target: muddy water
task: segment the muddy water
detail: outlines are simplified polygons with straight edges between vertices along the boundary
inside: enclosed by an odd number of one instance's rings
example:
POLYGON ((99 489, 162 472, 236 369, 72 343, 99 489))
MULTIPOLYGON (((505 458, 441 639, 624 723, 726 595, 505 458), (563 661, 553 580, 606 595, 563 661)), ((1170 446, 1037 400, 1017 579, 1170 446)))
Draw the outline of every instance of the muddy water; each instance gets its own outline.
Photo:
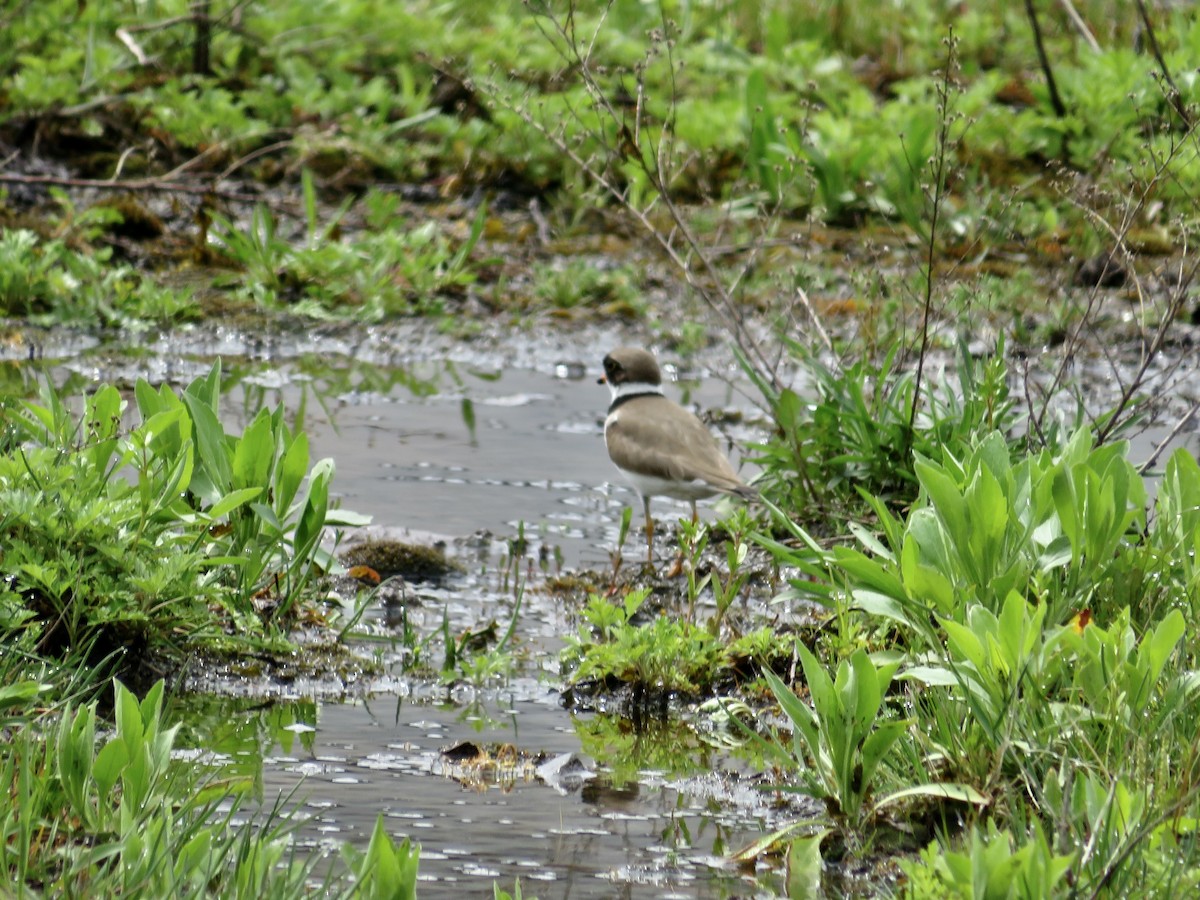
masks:
MULTIPOLYGON (((294 789, 314 820, 299 833, 303 842, 364 841, 381 813, 391 833, 421 843, 421 897, 491 896, 493 880, 510 890, 519 877, 527 894, 542 897, 713 897, 774 895, 780 875, 770 870, 739 872, 727 855, 794 816, 749 783, 755 774, 713 742, 693 741, 665 768, 650 750, 645 766, 636 758, 599 760, 583 745, 591 717, 573 717, 559 704, 556 654, 563 634, 574 628, 571 611, 537 589, 536 571, 518 621, 520 675, 501 688, 446 687, 407 679, 398 667, 337 699, 322 685, 306 744, 266 748, 264 781, 267 800, 294 789), (507 769, 462 772, 442 752, 467 740, 481 746, 511 745, 526 763, 507 769)), ((305 423, 314 457, 331 456, 337 463, 336 487, 343 506, 372 516, 387 532, 442 535, 467 572, 446 585, 413 585, 420 605, 410 610, 410 623, 425 635, 436 631, 445 611, 455 632, 494 620, 504 625, 513 610, 512 591, 503 589, 497 570, 506 542, 523 525, 534 557, 543 544, 569 568, 607 566, 623 505, 637 501, 606 457, 601 426, 608 397, 594 360, 566 358, 527 368, 464 369, 433 363, 407 371, 405 377, 360 383, 309 405, 305 423)), ((668 388, 675 398, 707 407, 749 408, 748 403, 715 378, 668 388)), ((685 511, 666 500, 654 507, 664 518, 685 511)), ((385 643, 378 652, 386 662, 401 656, 385 643)), ((384 616, 376 609, 368 622, 379 631, 384 616)), ((278 394, 293 408, 295 386, 278 394)), ((282 694, 303 695, 311 688, 297 684, 282 694)))
MULTIPOLYGON (((606 456, 602 426, 609 391, 596 383, 599 367, 571 357, 540 370, 514 369, 465 370, 459 367, 424 366, 413 373, 435 394, 422 397, 400 384, 386 394, 358 390, 339 395, 326 416, 315 410, 306 423, 314 457, 332 456, 338 465, 335 486, 343 506, 372 516, 375 522, 460 537, 483 529, 497 535, 514 534, 522 522, 530 538, 560 549, 567 566, 606 566, 622 507, 637 500, 606 456), (464 417, 464 404, 474 413, 464 417)), ((672 384, 669 389, 677 400, 705 408, 749 408, 746 399, 718 379, 672 384)), ((655 500, 655 510, 667 516, 687 508, 668 500, 655 500)))

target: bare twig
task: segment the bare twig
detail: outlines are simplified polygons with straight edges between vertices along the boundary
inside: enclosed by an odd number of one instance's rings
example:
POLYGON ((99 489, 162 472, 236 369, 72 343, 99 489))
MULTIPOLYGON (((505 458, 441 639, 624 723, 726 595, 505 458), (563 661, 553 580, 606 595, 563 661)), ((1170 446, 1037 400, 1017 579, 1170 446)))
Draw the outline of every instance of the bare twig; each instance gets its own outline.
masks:
POLYGON ((212 34, 212 21, 210 15, 211 0, 199 0, 193 8, 193 16, 195 31, 193 46, 193 61, 192 72, 197 75, 211 75, 210 53, 212 34))
MULTIPOLYGON (((1187 303, 1189 289, 1200 274, 1200 258, 1181 264, 1181 270, 1152 336, 1143 346, 1137 366, 1131 378, 1120 386, 1120 396, 1096 435, 1099 441, 1107 440, 1128 421, 1139 392, 1153 380, 1170 380, 1183 363, 1182 357, 1173 361, 1165 372, 1150 373, 1151 366, 1159 356, 1168 339, 1170 327, 1187 303)), ((1125 198, 1119 223, 1113 224, 1078 198, 1070 201, 1101 230, 1107 233, 1112 243, 1114 253, 1125 259, 1139 297, 1143 318, 1148 307, 1144 290, 1127 243, 1128 232, 1140 218, 1154 192, 1159 189, 1164 180, 1177 178, 1173 165, 1185 152, 1189 152, 1197 130, 1192 126, 1187 133, 1173 142, 1169 151, 1154 160, 1154 169, 1138 191, 1125 198)), ((1094 287, 1088 294, 1087 304, 1070 330, 1060 352, 1061 358, 1045 393, 1045 397, 1053 397, 1065 380, 1075 356, 1083 347, 1085 335, 1095 336, 1095 317, 1100 305, 1100 291, 1094 287)), ((1046 403, 1038 413, 1029 407, 1030 418, 1038 435, 1043 433, 1042 424, 1050 408, 1046 403)), ((1097 342, 1109 361, 1111 371, 1119 378, 1119 366, 1110 353, 1107 342, 1102 339, 1097 342)), ((1185 247, 1184 260, 1190 255, 1185 247)))
MULTIPOLYGON (((933 302, 934 272, 936 257, 938 224, 945 196, 947 156, 949 152, 950 94, 957 41, 952 29, 945 40, 947 50, 943 73, 937 84, 938 112, 938 127, 934 155, 931 162, 932 188, 929 229, 926 245, 925 274, 925 289, 922 308, 921 343, 917 364, 912 404, 910 409, 907 435, 911 442, 922 394, 922 383, 928 350, 930 322, 933 302)), ((927 163, 922 160, 909 160, 909 165, 921 170, 927 163)))
POLYGON ((126 27, 120 27, 116 29, 115 34, 118 39, 130 52, 134 57, 138 64, 145 66, 149 64, 149 59, 143 50, 126 27))
POLYGON ((1158 65, 1161 76, 1169 88, 1168 99, 1184 124, 1190 128, 1191 124, 1191 119, 1185 104, 1167 66, 1158 43, 1154 29, 1150 21, 1144 0, 1135 0, 1146 38, 1148 42, 1152 53, 1158 65))
MULTIPOLYGON (((797 285, 795 289, 796 294, 828 352, 836 355, 836 351, 830 338, 815 310, 805 290, 797 285)), ((776 356, 775 364, 778 364, 780 357, 776 356)), ((783 353, 781 346, 778 353, 783 353)))
POLYGON ((0 183, 9 183, 35 185, 40 184, 66 187, 135 192, 156 191, 202 196, 209 195, 223 199, 244 202, 254 202, 260 200, 258 196, 222 190, 210 185, 170 181, 158 178, 151 178, 120 180, 93 179, 39 175, 25 175, 9 173, 0 173, 0 183))
POLYGON ((1032 29, 1039 61, 1047 82, 1051 103, 1057 117, 1064 118, 1067 114, 1067 110, 1059 94, 1050 63, 1044 45, 1035 7, 1032 0, 1025 0, 1025 7, 1032 29))
POLYGON ((1092 51, 1096 53, 1101 52, 1101 47, 1090 29, 1073 5, 1072 0, 1060 0, 1060 4, 1076 29, 1092 51))
POLYGON ((218 181, 228 178, 236 171, 254 160, 293 146, 293 140, 288 138, 257 149, 232 162, 218 177, 218 181))
POLYGON ((1145 474, 1153 467, 1162 453, 1178 436, 1187 425, 1192 422, 1200 408, 1200 401, 1194 401, 1187 411, 1180 417, 1167 435, 1158 443, 1150 456, 1138 469, 1139 474, 1145 474))
MULTIPOLYGON (((656 45, 637 68, 637 92, 632 103, 635 119, 630 130, 624 105, 619 110, 598 79, 599 70, 592 61, 601 28, 612 1, 605 5, 596 29, 585 40, 578 37, 574 3, 561 17, 538 16, 537 25, 571 70, 578 73, 592 105, 613 127, 614 137, 596 127, 568 103, 567 111, 604 150, 603 163, 583 156, 576 143, 565 136, 558 122, 553 129, 521 105, 507 100, 499 90, 494 93, 497 101, 505 104, 558 148, 590 181, 611 196, 655 241, 743 352, 775 387, 778 371, 747 326, 733 293, 738 282, 716 269, 716 256, 702 244, 685 214, 674 199, 673 186, 675 182, 673 124, 669 117, 655 133, 646 127, 644 70, 655 52, 664 54, 671 85, 667 102, 672 110, 677 100, 671 33, 674 26, 664 17, 656 45), (655 191, 642 207, 635 204, 611 165, 619 160, 636 167, 655 191), (665 230, 654 212, 660 206, 670 221, 670 228, 665 230)), ((745 268, 751 267, 759 248, 752 246, 745 268)))

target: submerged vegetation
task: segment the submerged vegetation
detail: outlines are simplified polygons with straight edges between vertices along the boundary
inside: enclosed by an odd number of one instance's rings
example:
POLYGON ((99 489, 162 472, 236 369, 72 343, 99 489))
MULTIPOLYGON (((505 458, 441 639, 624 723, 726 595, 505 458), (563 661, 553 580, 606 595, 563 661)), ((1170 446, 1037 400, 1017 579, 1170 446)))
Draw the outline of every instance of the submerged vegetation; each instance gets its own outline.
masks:
MULTIPOLYGON (((770 422, 755 450, 764 509, 679 532, 686 577, 666 604, 613 575, 611 598, 589 593, 560 661, 576 692, 627 684, 636 702, 691 703, 769 771, 772 789, 816 797, 823 809, 742 853, 785 852, 795 896, 821 891, 827 860, 896 855, 894 891, 911 896, 1181 896, 1200 884, 1196 736, 1199 719, 1200 465, 1176 443, 1199 406, 1194 353, 1200 20, 1186 4, 985 2, 549 3, 337 3, 19 0, 0 14, 0 312, 20 329, 65 326, 129 333, 227 315, 375 322, 420 316, 465 337, 489 322, 619 320, 684 355, 725 340, 770 422), (803 628, 733 614, 757 580, 748 554, 769 558, 788 584, 768 606, 808 620, 803 628), (1128 439, 1153 423, 1164 437, 1136 457, 1128 439)), ((79 401, 47 381, 34 398, 24 382, 0 396, 0 697, 4 734, 0 854, 18 893, 412 895, 418 852, 377 826, 367 847, 322 870, 288 841, 293 812, 247 813, 254 785, 224 778, 217 761, 184 759, 158 677, 189 656, 290 652, 301 623, 350 636, 360 614, 319 604, 333 560, 325 529, 359 521, 330 505, 333 461, 310 461, 307 438, 279 407, 257 411, 238 435, 221 422, 221 364, 188 385, 93 385, 79 401)), ((404 665, 427 677, 484 685, 515 671, 525 552, 523 528, 501 570, 514 592, 508 626, 418 634, 402 609, 404 665)), ((627 733, 594 727, 593 746, 628 750, 627 733)))

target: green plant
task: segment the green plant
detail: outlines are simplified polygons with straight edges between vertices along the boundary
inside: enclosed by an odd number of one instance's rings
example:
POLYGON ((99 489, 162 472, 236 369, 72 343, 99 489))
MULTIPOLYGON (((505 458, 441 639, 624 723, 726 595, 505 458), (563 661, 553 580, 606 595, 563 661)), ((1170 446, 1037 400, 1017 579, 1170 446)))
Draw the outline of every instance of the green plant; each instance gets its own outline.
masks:
POLYGON ((805 402, 793 389, 777 386, 762 377, 744 355, 738 360, 766 401, 777 430, 774 438, 756 447, 760 455, 754 460, 765 470, 756 484, 768 495, 788 508, 811 509, 857 505, 865 494, 891 504, 907 496, 918 479, 913 462, 920 455, 938 457, 945 453, 958 453, 994 430, 1005 432, 1017 423, 1016 409, 1009 395, 1003 350, 984 360, 975 360, 960 342, 955 388, 932 391, 924 400, 928 408, 914 419, 915 373, 901 367, 898 348, 893 348, 878 364, 862 358, 846 366, 832 368, 796 341, 786 339, 788 350, 813 380, 817 401, 805 402))
MULTIPOLYGON (((22 317, 39 324, 71 324, 91 327, 118 326, 140 331, 149 322, 183 321, 194 316, 194 304, 190 289, 164 285, 126 265, 113 263, 110 247, 96 250, 74 249, 65 238, 41 239, 35 232, 25 229, 0 229, 0 313, 22 317)), ((109 220, 92 215, 76 226, 90 234, 96 223, 109 220)))
POLYGON ((533 293, 537 298, 546 302, 556 310, 568 311, 583 307, 602 315, 622 314, 627 315, 641 313, 643 306, 633 272, 627 266, 609 270, 590 261, 571 260, 563 267, 539 266, 535 268, 533 293))
POLYGON ((420 848, 406 837, 398 846, 384 828, 383 815, 377 818, 369 843, 365 851, 361 851, 349 844, 342 844, 342 855, 356 879, 356 896, 373 900, 415 900, 420 848))
POLYGON ((960 851, 932 843, 916 861, 901 861, 901 866, 909 880, 900 896, 915 898, 938 897, 955 898, 1026 898, 1032 900, 1060 895, 1059 885, 1064 881, 1075 859, 1070 855, 1056 856, 1049 841, 1041 828, 1035 824, 1029 836, 1001 831, 989 820, 985 834, 975 827, 970 829, 966 850, 960 851))
POLYGON ((722 523, 728 535, 724 543, 726 570, 723 575, 715 564, 706 574, 698 577, 698 566, 709 544, 709 527, 703 523, 681 520, 679 533, 680 557, 683 562, 687 581, 685 595, 688 603, 687 622, 695 622, 695 603, 706 588, 711 588, 716 609, 706 626, 712 634, 718 635, 727 611, 740 594, 751 574, 745 563, 749 547, 746 539, 752 525, 751 517, 744 507, 739 507, 722 523))
POLYGON ((875 788, 875 772, 893 745, 911 723, 904 720, 885 720, 880 715, 883 697, 897 666, 893 663, 876 666, 862 649, 839 664, 835 679, 831 679, 811 652, 802 645, 797 645, 814 708, 804 703, 770 670, 763 674, 794 729, 791 752, 780 755, 790 769, 799 770, 807 792, 826 801, 832 813, 845 819, 853 829, 860 826, 868 812, 865 802, 875 788))
MULTIPOLYGON (((813 705, 810 709, 775 673, 764 669, 764 677, 793 728, 790 748, 777 741, 766 741, 745 728, 770 757, 775 759, 785 771, 797 773, 803 782, 801 791, 824 801, 829 811, 845 828, 860 835, 883 808, 913 797, 955 801, 983 806, 989 801, 969 785, 945 782, 913 784, 872 801, 879 768, 909 729, 913 721, 891 719, 881 714, 883 699, 898 663, 888 661, 877 666, 862 648, 840 663, 832 680, 812 653, 801 644, 797 645, 813 705)), ((799 821, 782 829, 771 842, 813 822, 799 821)))
MULTIPOLYGON (((433 220, 407 230, 392 228, 345 237, 339 227, 351 203, 348 199, 327 221, 321 222, 314 185, 307 172, 302 180, 306 232, 302 241, 296 244, 279 235, 280 225, 268 207, 259 204, 244 229, 219 214, 214 214, 214 239, 241 272, 219 276, 217 284, 233 287, 243 296, 270 307, 284 302, 297 311, 319 318, 351 314, 373 321, 396 314, 441 312, 441 294, 459 292, 476 280, 470 256, 482 237, 488 210, 482 203, 472 219, 466 238, 455 248, 433 220)), ((378 200, 373 200, 367 214, 379 217, 378 200)))
POLYGON ((139 410, 145 420, 170 422, 141 447, 142 463, 147 468, 194 454, 195 463, 185 471, 190 478, 174 490, 188 492, 197 501, 192 508, 174 507, 181 521, 199 530, 198 537, 211 539, 210 550, 216 559, 237 561, 230 571, 236 576, 237 595, 245 600, 262 590, 276 602, 265 618, 284 620, 318 568, 328 570, 334 562, 330 553, 319 545, 322 532, 327 525, 363 523, 362 517, 329 509, 329 489, 333 474, 333 460, 321 460, 309 471, 308 439, 303 432, 295 433, 285 424, 283 406, 261 410, 237 438, 226 433, 219 419, 221 369, 219 360, 204 377, 193 382, 180 398, 166 385, 156 391, 143 380, 134 388, 139 410), (300 492, 307 476, 307 490, 300 492))
POLYGON ((1064 628, 1063 639, 1064 647, 1074 653, 1071 682, 1081 702, 1088 704, 1092 711, 1112 723, 1136 730, 1144 722, 1149 707, 1160 685, 1166 665, 1187 631, 1183 614, 1177 609, 1170 610, 1152 630, 1148 630, 1138 639, 1130 622, 1130 612, 1126 608, 1107 629, 1094 621, 1083 628, 1064 628))
POLYGON ((183 639, 198 645, 219 640, 221 625, 209 606, 240 619, 242 640, 250 640, 267 624, 283 623, 311 581, 315 565, 328 569, 333 559, 319 544, 324 527, 362 518, 329 510, 328 498, 332 464, 324 461, 309 472, 307 439, 284 426, 282 408, 261 412, 239 437, 228 434, 219 421, 220 364, 178 396, 166 385, 156 391, 143 381, 134 388, 141 421, 125 431, 125 402, 116 388, 104 385, 85 398, 83 414, 75 417, 54 389, 46 385, 41 403, 24 402, 6 420, 14 441, 0 459, 0 532, 6 535, 6 552, 0 562, 10 589, 0 596, 7 619, 38 628, 44 650, 93 645, 101 656, 117 646, 142 652, 150 647, 166 648, 183 639), (260 592, 275 602, 256 611, 254 596, 260 592))
POLYGON ((729 662, 728 650, 707 629, 660 614, 641 626, 633 621, 648 596, 647 589, 628 593, 619 604, 593 594, 583 612, 584 621, 575 635, 570 636, 560 658, 564 667, 576 684, 594 679, 602 683, 612 680, 663 693, 675 691, 697 692, 706 689, 729 662))
POLYGON ((519 879, 514 882, 512 894, 502 888, 495 882, 493 888, 494 894, 494 900, 537 900, 537 897, 525 897, 522 891, 519 879))
POLYGON ((207 781, 205 773, 173 758, 178 726, 166 726, 163 715, 163 686, 160 681, 140 701, 118 683, 114 685, 115 725, 107 737, 100 737, 95 702, 81 708, 68 702, 50 712, 34 713, 0 757, 0 778, 10 787, 0 800, 0 857, 19 892, 36 889, 68 894, 90 889, 132 897, 166 896, 205 890, 221 894, 252 890, 258 896, 298 896, 311 876, 316 857, 301 862, 288 854, 289 823, 280 823, 278 807, 268 812, 255 827, 234 824, 251 782, 245 780, 207 781))

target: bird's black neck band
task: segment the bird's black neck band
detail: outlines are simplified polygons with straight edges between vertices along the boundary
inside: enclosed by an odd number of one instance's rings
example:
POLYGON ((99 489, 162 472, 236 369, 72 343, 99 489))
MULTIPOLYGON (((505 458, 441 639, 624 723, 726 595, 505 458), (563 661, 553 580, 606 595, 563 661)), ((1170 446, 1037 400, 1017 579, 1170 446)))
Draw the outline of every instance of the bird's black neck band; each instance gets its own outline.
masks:
POLYGON ((622 405, 633 399, 650 396, 662 396, 661 389, 649 389, 643 392, 631 393, 623 394, 613 399, 608 408, 608 414, 612 414, 615 411, 622 405))

